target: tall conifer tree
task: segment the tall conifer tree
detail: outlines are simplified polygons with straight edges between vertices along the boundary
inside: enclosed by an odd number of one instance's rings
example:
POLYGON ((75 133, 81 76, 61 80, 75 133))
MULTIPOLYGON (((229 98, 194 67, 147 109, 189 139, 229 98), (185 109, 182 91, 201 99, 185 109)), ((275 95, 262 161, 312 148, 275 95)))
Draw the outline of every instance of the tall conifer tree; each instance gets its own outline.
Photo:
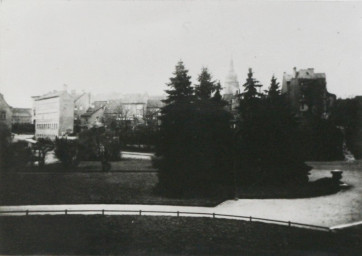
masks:
POLYGON ((215 81, 212 81, 212 77, 207 68, 202 68, 201 74, 199 75, 198 80, 199 84, 195 86, 195 94, 198 100, 207 100, 211 99, 212 94, 215 92, 216 88, 216 86, 215 81))
POLYGON ((170 82, 166 85, 171 89, 165 90, 168 95, 167 99, 163 101, 167 104, 180 103, 190 103, 193 101, 194 95, 194 90, 192 86, 191 85, 191 76, 188 75, 188 71, 185 67, 182 61, 180 60, 176 66, 174 74, 174 75, 175 76, 170 78, 170 82))
POLYGON ((242 85, 245 88, 243 93, 241 94, 245 100, 248 100, 261 97, 262 93, 258 92, 258 88, 262 87, 262 85, 257 80, 253 78, 253 73, 251 68, 249 68, 248 77, 246 80, 246 83, 242 85))
POLYGON ((269 88, 266 92, 268 96, 268 98, 275 98, 279 96, 280 96, 281 90, 280 92, 279 82, 277 82, 277 80, 274 75, 273 75, 271 79, 271 83, 269 88))

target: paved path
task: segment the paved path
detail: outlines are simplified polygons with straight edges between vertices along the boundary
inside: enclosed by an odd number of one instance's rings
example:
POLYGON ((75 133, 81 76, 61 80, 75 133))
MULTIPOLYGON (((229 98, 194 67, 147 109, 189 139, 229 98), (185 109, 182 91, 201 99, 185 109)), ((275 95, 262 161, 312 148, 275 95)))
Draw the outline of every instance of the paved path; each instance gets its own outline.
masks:
POLYGON ((152 156, 154 156, 154 154, 152 153, 135 152, 122 151, 122 158, 129 159, 138 159, 151 160, 152 156))
MULTIPOLYGON (((362 170, 352 170, 344 171, 342 180, 353 187, 352 188, 330 195, 310 198, 294 199, 271 199, 255 200, 253 199, 231 200, 224 202, 216 207, 215 211, 222 213, 226 212, 230 214, 242 214, 273 219, 289 220, 297 222, 330 227, 344 224, 357 222, 362 220, 362 170)), ((310 178, 313 180, 330 176, 330 169, 326 170, 319 170, 310 178)))
MULTIPOLYGON (((102 209, 108 210, 161 211, 199 212, 248 216, 286 221, 289 221, 313 225, 332 227, 362 221, 362 170, 355 169, 344 171, 343 176, 343 181, 351 185, 353 188, 331 195, 311 198, 297 199, 251 199, 229 200, 215 207, 198 207, 178 206, 156 205, 104 205, 100 204, 82 205, 44 205, 22 206, 0 206, 0 211, 11 211, 18 210, 22 211, 29 210, 55 210, 64 211, 65 209, 72 210, 97 210, 97 212, 86 212, 82 214, 99 214, 102 209)), ((310 178, 315 180, 324 177, 330 176, 330 168, 326 168, 318 171, 310 178)), ((171 215, 169 214, 159 214, 162 215, 171 215)))

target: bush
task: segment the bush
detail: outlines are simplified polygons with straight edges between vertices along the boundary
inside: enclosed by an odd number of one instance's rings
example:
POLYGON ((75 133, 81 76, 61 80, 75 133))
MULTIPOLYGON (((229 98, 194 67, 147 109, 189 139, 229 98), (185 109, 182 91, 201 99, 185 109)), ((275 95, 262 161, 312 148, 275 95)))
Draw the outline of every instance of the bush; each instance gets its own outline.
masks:
POLYGON ((212 103, 204 103, 197 105, 190 105, 176 106, 169 110, 168 115, 162 120, 160 144, 157 149, 157 154, 162 157, 153 159, 154 164, 159 170, 158 175, 159 179, 158 190, 168 195, 179 196, 210 195, 215 187, 220 184, 227 185, 233 182, 231 151, 232 150, 230 123, 230 114, 212 103))
POLYGON ((237 137, 237 159, 238 177, 243 185, 257 184, 272 185, 282 185, 299 183, 299 184, 308 182, 308 173, 312 168, 303 163, 306 159, 301 142, 301 135, 298 129, 298 123, 292 115, 283 97, 281 96, 272 100, 269 99, 257 98, 252 101, 241 101, 241 111, 242 119, 240 122, 240 130, 237 137))
POLYGON ((36 161, 38 161, 39 165, 39 167, 43 167, 45 164, 45 160, 46 154, 50 151, 54 149, 54 143, 48 138, 38 138, 37 142, 33 147, 33 149, 38 153, 36 154, 38 155, 34 156, 36 161))
POLYGON ((0 170, 3 171, 13 169, 23 168, 31 161, 32 155, 31 151, 26 142, 22 141, 11 143, 11 134, 9 129, 4 125, 0 125, 0 170))
POLYGON ((61 161, 63 165, 67 167, 72 166, 77 166, 79 162, 78 155, 78 142, 74 140, 69 140, 65 138, 57 138, 55 142, 55 154, 57 158, 61 161))
POLYGON ((29 162, 30 162, 32 158, 32 154, 30 148, 29 148, 27 143, 23 141, 19 141, 19 142, 12 143, 7 146, 2 162, 2 166, 5 170, 16 169, 20 169, 26 167, 29 162))
POLYGON ((4 124, 0 123, 0 170, 3 171, 6 167, 7 169, 7 165, 6 161, 8 157, 8 151, 11 140, 11 133, 7 126, 4 124))
POLYGON ((105 155, 106 160, 116 161, 121 159, 120 144, 117 137, 116 139, 113 133, 105 130, 104 128, 93 128, 84 131, 79 134, 78 150, 79 158, 80 160, 97 161, 102 160, 99 149, 101 143, 105 148, 106 157, 105 155))

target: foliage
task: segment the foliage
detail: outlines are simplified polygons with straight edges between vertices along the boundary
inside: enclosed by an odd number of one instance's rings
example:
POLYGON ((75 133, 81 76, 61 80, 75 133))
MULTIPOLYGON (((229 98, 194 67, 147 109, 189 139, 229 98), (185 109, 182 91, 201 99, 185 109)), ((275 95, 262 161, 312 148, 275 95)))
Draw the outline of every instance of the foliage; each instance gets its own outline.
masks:
MULTIPOLYGON (((176 69, 174 73, 173 72, 174 76, 170 78, 170 82, 166 85, 171 89, 165 90, 168 95, 167 99, 163 101, 167 104, 185 103, 184 104, 190 103, 194 100, 195 96, 194 95, 194 90, 192 86, 191 85, 191 78, 188 74, 188 70, 185 67, 182 61, 179 61, 176 67, 176 69)), ((165 111, 167 110, 167 106, 164 110, 165 111)))
MULTIPOLYGON (((302 183, 308 180, 307 175, 310 168, 305 165, 299 139, 298 126, 296 121, 291 114, 284 96, 275 94, 262 97, 254 91, 252 96, 250 92, 247 97, 243 97, 240 101, 240 117, 238 130, 236 134, 236 146, 238 177, 242 184, 273 184, 302 183)), ((249 69, 249 77, 251 82, 250 73, 249 69)), ((277 85, 274 89, 278 90, 277 85)))
POLYGON ((54 149, 54 143, 48 138, 39 138, 38 137, 37 142, 33 147, 33 148, 36 152, 35 158, 34 160, 38 161, 39 165, 39 167, 43 167, 45 164, 45 160, 46 154, 54 149))
POLYGON ((273 75, 269 89, 264 92, 266 92, 269 99, 277 99, 281 92, 279 85, 279 81, 278 83, 277 81, 274 75, 273 75))
POLYGON ((0 124, 0 170, 4 170, 7 166, 5 165, 7 165, 6 161, 8 156, 8 149, 10 145, 11 139, 11 134, 10 130, 5 124, 1 123, 0 124))
POLYGON ((195 96, 200 100, 209 100, 214 92, 216 91, 216 86, 215 81, 212 81, 212 77, 207 68, 202 68, 201 74, 199 75, 198 79, 199 85, 198 83, 195 87, 195 96))
POLYGON ((362 125, 361 123, 361 119, 358 115, 361 107, 357 97, 352 99, 337 99, 331 115, 331 120, 338 126, 344 127, 345 131, 345 137, 347 146, 352 152, 356 158, 362 158, 362 146, 360 142, 362 135, 360 129, 362 125))
POLYGON ((249 68, 248 77, 246 80, 246 83, 243 84, 244 90, 243 94, 242 92, 241 94, 244 100, 251 100, 256 98, 261 97, 262 93, 258 92, 257 89, 262 87, 262 86, 259 82, 259 81, 253 78, 253 73, 251 68, 249 68))
POLYGON ((117 137, 115 140, 114 132, 108 131, 103 127, 99 128, 93 128, 84 131, 79 134, 78 150, 79 158, 82 160, 98 160, 105 161, 116 160, 120 160, 120 144, 117 137), (101 144, 104 148, 105 151, 101 152, 101 144))
POLYGON ((224 107, 228 104, 227 101, 223 100, 222 97, 221 92, 222 88, 220 82, 220 80, 215 86, 215 92, 211 99, 215 104, 219 106, 224 107))
POLYGON ((0 160, 0 165, 1 163, 0 169, 6 171, 4 170, 17 169, 22 169, 26 167, 27 165, 31 160, 32 156, 30 148, 29 148, 27 143, 23 141, 19 141, 19 142, 3 144, 1 147, 1 152, 2 156, 0 160))
POLYGON ((300 124, 299 129, 301 138, 301 142, 303 149, 303 153, 306 160, 313 161, 329 161, 342 160, 344 159, 343 152, 343 135, 340 129, 338 129, 333 121, 329 120, 323 119, 317 116, 309 118, 308 122, 300 124))
POLYGON ((78 155, 78 142, 75 140, 69 140, 66 138, 56 138, 55 143, 55 153, 56 157, 60 160, 65 167, 73 166, 77 166, 79 162, 78 155))
POLYGON ((190 78, 181 61, 179 62, 173 77, 168 85, 171 89, 167 91, 169 95, 165 101, 166 105, 162 109, 160 133, 160 142, 157 148, 158 161, 154 161, 159 170, 159 187, 160 191, 175 196, 185 196, 199 194, 205 195, 210 193, 214 184, 227 184, 231 180, 230 155, 229 149, 231 144, 230 127, 231 115, 211 99, 210 86, 210 76, 204 68, 199 80, 202 87, 198 86, 199 97, 197 99, 192 92, 190 78), (205 78, 208 82, 200 81, 205 78), (206 89, 202 89, 205 84, 206 89))

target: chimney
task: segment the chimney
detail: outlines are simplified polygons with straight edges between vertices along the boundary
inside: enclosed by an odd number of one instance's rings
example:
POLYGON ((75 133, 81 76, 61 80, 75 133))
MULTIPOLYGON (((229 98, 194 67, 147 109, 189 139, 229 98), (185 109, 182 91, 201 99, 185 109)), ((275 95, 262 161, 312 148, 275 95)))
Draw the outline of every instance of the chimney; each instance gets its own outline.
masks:
POLYGON ((293 78, 296 78, 297 76, 297 69, 295 66, 293 69, 293 78))

